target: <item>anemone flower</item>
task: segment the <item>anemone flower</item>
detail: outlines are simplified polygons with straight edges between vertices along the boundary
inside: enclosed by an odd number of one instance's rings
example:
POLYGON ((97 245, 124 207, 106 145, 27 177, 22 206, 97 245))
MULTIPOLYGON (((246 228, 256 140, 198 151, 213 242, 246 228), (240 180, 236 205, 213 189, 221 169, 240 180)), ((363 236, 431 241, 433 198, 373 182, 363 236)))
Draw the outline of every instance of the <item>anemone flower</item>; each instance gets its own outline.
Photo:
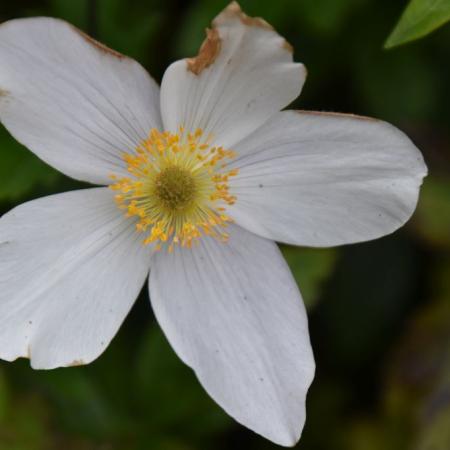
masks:
POLYGON ((47 18, 13 20, 0 25, 0 119, 12 135, 45 162, 72 178, 100 186, 49 196, 20 205, 0 218, 0 358, 11 361, 19 357, 29 358, 34 369, 88 364, 104 351, 132 306, 148 275, 150 298, 155 316, 175 352, 194 372, 210 396, 235 420, 278 444, 289 446, 298 442, 305 420, 305 398, 315 370, 304 305, 296 284, 275 242, 314 247, 333 246, 370 240, 393 232, 408 220, 416 206, 419 188, 427 169, 419 151, 403 133, 385 122, 351 115, 281 110, 299 95, 306 76, 304 65, 293 62, 292 48, 264 19, 247 17, 234 2, 215 18, 196 57, 176 61, 165 70, 160 89, 139 63, 100 44, 62 20, 47 18))

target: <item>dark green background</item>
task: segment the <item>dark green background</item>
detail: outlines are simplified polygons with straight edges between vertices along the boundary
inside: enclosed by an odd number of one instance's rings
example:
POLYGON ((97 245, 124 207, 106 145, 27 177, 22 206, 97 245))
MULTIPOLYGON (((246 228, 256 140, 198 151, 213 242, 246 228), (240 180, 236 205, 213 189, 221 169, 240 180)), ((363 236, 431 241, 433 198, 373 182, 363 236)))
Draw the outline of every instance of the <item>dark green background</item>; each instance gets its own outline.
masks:
MULTIPOLYGON (((378 117, 395 124, 409 134, 423 152, 430 171, 423 188, 417 212, 407 226, 395 234, 372 242, 329 250, 285 248, 286 256, 300 285, 309 311, 312 342, 317 361, 317 375, 307 400, 307 422, 299 447, 308 450, 450 450, 450 184, 449 180, 450 118, 450 27, 445 27, 420 41, 387 52, 381 48, 407 3, 393 0, 242 0, 241 5, 248 14, 262 16, 295 46, 295 59, 306 64, 309 74, 302 96, 294 103, 294 108, 347 112, 378 117)), ((30 370, 27 360, 0 364, 0 450, 95 449, 207 450, 212 449, 273 449, 277 447, 253 434, 227 417, 203 392, 191 371, 176 358, 154 320, 145 291, 106 352, 90 366, 42 372, 30 370)), ((226 1, 89 0, 0 0, 0 22, 11 18, 44 15, 62 17, 114 48, 139 60, 158 81, 169 63, 178 58, 195 55, 209 21, 226 5, 226 1)), ((48 168, 0 128, 0 214, 26 200, 83 186, 48 168)))

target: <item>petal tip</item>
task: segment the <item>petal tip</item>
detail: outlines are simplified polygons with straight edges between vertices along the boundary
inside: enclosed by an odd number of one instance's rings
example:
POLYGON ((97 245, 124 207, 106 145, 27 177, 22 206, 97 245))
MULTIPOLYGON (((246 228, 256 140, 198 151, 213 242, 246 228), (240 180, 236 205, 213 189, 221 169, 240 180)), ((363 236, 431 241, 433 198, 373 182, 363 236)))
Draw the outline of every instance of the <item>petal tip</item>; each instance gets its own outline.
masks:
POLYGON ((261 431, 254 431, 254 432, 278 445, 283 447, 290 448, 295 447, 301 438, 304 426, 304 420, 300 420, 298 425, 294 426, 291 424, 279 424, 279 426, 267 433, 261 431))
MULTIPOLYGON (((230 20, 238 20, 243 24, 247 26, 254 26, 274 31, 274 29, 270 24, 260 17, 251 17, 244 13, 238 3, 233 0, 212 22, 212 28, 206 28, 206 37, 201 46, 197 56, 187 59, 187 69, 196 75, 198 75, 205 69, 214 63, 221 50, 221 39, 217 28, 230 20)), ((283 39, 282 42, 282 48, 293 54, 294 49, 290 43, 283 39)), ((93 40, 96 45, 99 44, 93 40)))
POLYGON ((237 19, 241 21, 244 25, 257 27, 264 28, 269 30, 274 31, 274 28, 267 22, 263 19, 259 17, 253 17, 249 16, 243 12, 237 1, 233 1, 214 19, 213 24, 214 26, 219 25, 229 20, 233 20, 237 19))

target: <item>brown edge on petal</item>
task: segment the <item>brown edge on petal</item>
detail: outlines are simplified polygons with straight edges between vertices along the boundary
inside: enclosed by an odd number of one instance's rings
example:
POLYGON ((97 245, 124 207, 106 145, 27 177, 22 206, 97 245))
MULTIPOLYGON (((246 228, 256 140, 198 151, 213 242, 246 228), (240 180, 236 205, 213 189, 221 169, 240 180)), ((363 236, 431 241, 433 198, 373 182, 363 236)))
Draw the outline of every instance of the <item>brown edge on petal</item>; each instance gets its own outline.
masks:
POLYGON ((284 49, 293 54, 294 52, 294 48, 288 41, 284 39, 282 46, 284 49))
MULTIPOLYGON (((233 1, 221 12, 213 22, 213 25, 219 25, 223 19, 239 19, 244 25, 262 28, 271 31, 276 32, 275 28, 261 17, 251 17, 244 13, 241 8, 239 4, 235 1, 233 1)), ((282 48, 293 54, 294 50, 293 46, 285 39, 283 40, 282 48)))
MULTIPOLYGON (((114 57, 121 61, 127 61, 139 64, 132 58, 117 51, 110 48, 104 44, 98 41, 87 34, 83 31, 69 23, 65 22, 78 34, 82 37, 85 41, 96 49, 103 53, 114 57)), ((154 78, 141 66, 142 70, 144 70, 150 78, 154 81, 154 78)))
POLYGON ((244 13, 239 5, 236 1, 232 1, 216 18, 213 22, 214 25, 219 24, 224 19, 232 19, 236 18, 240 20, 245 25, 258 27, 263 28, 273 31, 275 29, 267 22, 263 19, 259 17, 251 17, 244 13))
POLYGON ((220 51, 221 47, 221 40, 218 31, 214 28, 210 29, 206 28, 206 38, 203 42, 200 48, 198 55, 195 57, 187 59, 187 69, 195 74, 195 75, 199 75, 204 69, 208 67, 214 62, 218 55, 220 51))
POLYGON ((81 30, 74 26, 70 24, 69 24, 73 30, 77 32, 83 39, 98 50, 99 50, 104 53, 115 57, 121 60, 129 57, 120 53, 108 47, 104 44, 96 40, 81 30))
POLYGON ((301 114, 321 116, 325 117, 326 116, 330 117, 350 118, 363 121, 374 122, 380 122, 380 120, 375 118, 348 113, 329 112, 323 111, 316 111, 298 110, 294 110, 294 112, 301 114))
POLYGON ((83 360, 79 359, 76 359, 67 365, 67 367, 75 367, 85 365, 85 362, 83 360))
MULTIPOLYGON (((187 58, 187 69, 196 75, 198 75, 206 68, 213 64, 221 50, 221 38, 216 28, 228 20, 232 20, 236 19, 241 21, 244 25, 252 27, 257 27, 276 32, 274 28, 270 24, 260 17, 251 17, 244 13, 237 2, 233 0, 212 22, 212 28, 206 28, 206 39, 204 40, 196 57, 187 58)), ((290 43, 284 40, 281 47, 293 54, 294 49, 290 43)))
POLYGON ((0 97, 4 97, 8 96, 9 92, 6 90, 0 88, 0 97))

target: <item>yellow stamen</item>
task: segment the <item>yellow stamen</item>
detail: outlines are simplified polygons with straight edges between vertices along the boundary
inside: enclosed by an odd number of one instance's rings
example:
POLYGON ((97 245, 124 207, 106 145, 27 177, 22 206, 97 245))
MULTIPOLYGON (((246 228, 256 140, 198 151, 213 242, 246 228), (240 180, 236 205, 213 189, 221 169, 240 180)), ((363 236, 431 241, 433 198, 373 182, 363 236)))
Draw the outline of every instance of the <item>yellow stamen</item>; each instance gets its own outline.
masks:
POLYGON ((113 181, 109 188, 117 192, 114 199, 127 217, 137 217, 136 230, 141 233, 145 233, 144 244, 154 244, 157 250, 165 245, 170 253, 176 245, 191 248, 203 235, 212 236, 226 243, 228 236, 224 229, 231 220, 225 212, 227 206, 236 203, 236 197, 230 193, 229 180, 238 174, 238 169, 225 170, 227 163, 236 156, 233 151, 210 145, 211 136, 204 137, 202 129, 197 129, 192 133, 188 133, 180 126, 179 133, 161 132, 155 129, 150 130, 148 138, 139 144, 133 153, 124 153, 123 158, 127 165, 129 177, 110 176, 113 181))

